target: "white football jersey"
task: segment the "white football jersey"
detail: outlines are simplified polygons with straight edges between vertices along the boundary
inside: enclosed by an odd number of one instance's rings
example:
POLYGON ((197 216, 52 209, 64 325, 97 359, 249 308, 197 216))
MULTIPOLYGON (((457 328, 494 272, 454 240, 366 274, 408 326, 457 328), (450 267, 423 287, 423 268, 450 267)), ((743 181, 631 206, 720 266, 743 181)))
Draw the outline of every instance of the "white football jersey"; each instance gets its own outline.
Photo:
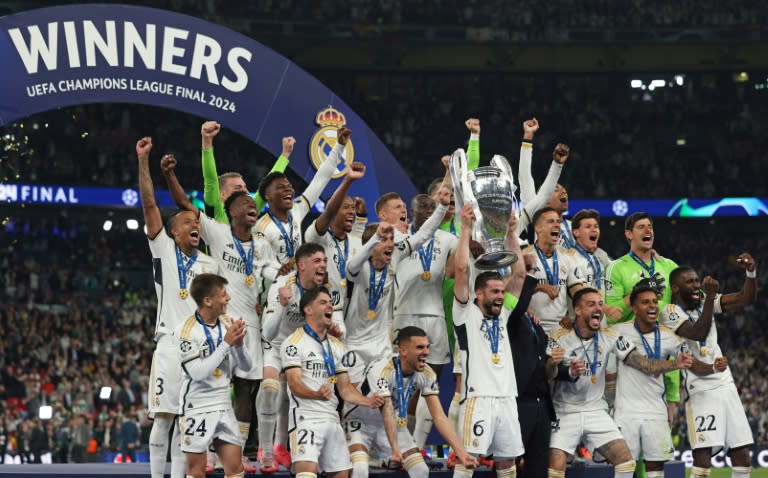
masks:
POLYGON ((499 319, 498 345, 497 354, 498 361, 495 363, 490 340, 493 321, 485 318, 480 308, 473 301, 463 305, 454 298, 453 307, 453 317, 462 372, 462 400, 471 397, 517 397, 517 392, 512 355, 506 324, 511 311, 503 307, 499 319))
MULTIPOLYGON (((558 328, 560 320, 567 315, 570 299, 567 290, 574 285, 583 283, 582 272, 577 268, 574 260, 575 250, 570 250, 557 246, 553 255, 546 259, 549 269, 554 272, 554 259, 556 254, 558 261, 558 279, 559 295, 553 300, 544 292, 534 293, 530 301, 529 309, 540 319, 542 328, 549 334, 558 328)), ((536 256, 536 263, 532 274, 536 277, 540 284, 548 284, 546 270, 533 246, 528 246, 522 252, 526 254, 532 254, 536 256)))
POLYGON ((395 274, 397 249, 394 250, 392 261, 387 268, 378 271, 374 270, 369 260, 365 262, 360 272, 355 277, 348 272, 348 280, 355 284, 347 308, 345 319, 347 329, 346 342, 350 348, 369 342, 378 342, 385 341, 391 344, 394 324, 393 312, 395 281, 395 274), (384 277, 383 291, 374 310, 374 316, 369 319, 369 299, 371 274, 374 274, 374 284, 377 289, 384 277))
MULTIPOLYGON (((699 391, 716 389, 734 383, 730 367, 727 367, 725 371, 704 376, 698 376, 688 370, 683 370, 685 388, 690 395, 699 391)), ((687 347, 697 360, 709 364, 714 363, 715 358, 723 356, 722 350, 719 346, 716 326, 714 319, 705 341, 700 341, 685 339, 687 347)), ((684 310, 679 304, 669 304, 662 309, 659 322, 675 331, 679 328, 684 321, 689 320, 695 323, 700 318, 703 307, 703 297, 701 304, 696 310, 684 310)), ((721 300, 722 295, 718 294, 715 299, 713 314, 722 314, 721 300)))
POLYGON ((555 380, 553 400, 556 413, 568 413, 601 410, 608 411, 608 405, 604 398, 606 368, 611 354, 617 354, 618 360, 622 361, 636 347, 631 342, 620 337, 614 330, 602 328, 596 335, 597 339, 597 353, 595 359, 595 336, 585 340, 580 339, 576 334, 574 329, 557 328, 551 335, 548 347, 548 355, 552 349, 559 346, 565 350, 565 356, 562 365, 570 366, 571 361, 580 359, 585 361, 586 373, 574 381, 555 380), (597 366, 593 375, 592 368, 596 362, 597 366), (596 377, 595 383, 592 382, 592 376, 596 377))
POLYGON ((439 229, 431 239, 400 261, 396 272, 397 286, 395 297, 395 316, 411 316, 424 315, 444 317, 442 289, 445 272, 445 268, 449 255, 454 253, 459 241, 454 235, 439 229), (426 255, 431 247, 431 261, 429 268, 425 271, 421 255, 426 255))
MULTIPOLYGON (((157 305, 155 339, 157 340, 163 335, 172 334, 178 324, 196 311, 196 304, 189 293, 192 281, 198 274, 207 273, 221 274, 221 270, 217 262, 209 256, 197 250, 197 258, 186 274, 186 293, 181 292, 179 269, 177 259, 177 248, 174 240, 167 233, 163 227, 154 238, 148 238, 149 245, 152 256, 154 281, 157 298, 157 305)), ((184 253, 178 250, 183 263, 186 268, 190 259, 184 253)))
POLYGON ((183 374, 182 379, 180 407, 180 415, 201 413, 231 409, 230 384, 234 369, 238 364, 234 351, 223 340, 226 331, 232 324, 232 319, 227 316, 221 316, 216 325, 212 326, 198 322, 194 314, 178 325, 175 331, 183 374), (219 347, 226 347, 230 349, 223 359, 206 379, 198 381, 191 378, 186 368, 191 361, 203 359, 210 356, 219 347), (206 329, 215 348, 210 349, 206 329))
MULTIPOLYGON (((668 414, 665 397, 665 387, 663 374, 656 376, 646 374, 628 365, 623 361, 618 361, 615 407, 615 416, 624 416, 644 419, 654 417, 666 420, 668 414)), ((632 353, 639 353, 645 356, 649 356, 646 347, 650 348, 652 355, 658 353, 658 358, 663 360, 679 353, 683 339, 675 334, 672 330, 662 325, 658 326, 660 351, 656 352, 656 345, 655 332, 650 332, 642 335, 644 342, 633 321, 617 324, 611 327, 614 332, 634 345, 636 350, 632 353)), ((656 359, 655 355, 649 358, 656 359)))
MULTIPOLYGON (((333 284, 334 288, 341 290, 342 294, 342 309, 346 306, 347 283, 346 278, 346 261, 360 251, 362 247, 361 239, 359 235, 347 233, 345 240, 338 240, 329 229, 322 235, 318 235, 314 221, 305 232, 305 238, 307 243, 316 243, 321 245, 324 249, 325 253, 329 260, 329 265, 327 269, 329 283, 333 284), (342 270, 344 271, 345 281, 342 283, 342 270)), ((362 217, 362 225, 366 219, 362 217)), ((356 224, 361 222, 359 217, 356 224)))
MULTIPOLYGON (((281 346, 281 357, 284 369, 297 368, 301 369, 301 379, 303 384, 313 390, 318 390, 323 384, 327 384, 331 389, 335 391, 335 383, 329 383, 329 378, 323 355, 323 347, 331 347, 334 358, 336 374, 347 373, 347 369, 342 360, 346 352, 343 342, 328 334, 322 344, 305 332, 304 328, 300 327, 285 339, 281 346)), ((338 399, 335 393, 331 400, 308 399, 295 396, 288 387, 290 408, 289 419, 289 430, 297 426, 296 419, 325 421, 339 423, 339 416, 337 411, 338 399)))

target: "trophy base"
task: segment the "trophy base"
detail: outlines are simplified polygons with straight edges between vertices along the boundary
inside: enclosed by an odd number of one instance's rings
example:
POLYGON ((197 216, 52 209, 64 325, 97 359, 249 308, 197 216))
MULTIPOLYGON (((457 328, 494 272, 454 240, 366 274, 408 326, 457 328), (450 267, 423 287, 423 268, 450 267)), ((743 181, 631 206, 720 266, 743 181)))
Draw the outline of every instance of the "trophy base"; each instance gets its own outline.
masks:
POLYGON ((491 252, 483 254, 475 260, 475 267, 480 270, 492 270, 503 269, 517 262, 518 257, 515 253, 508 251, 500 251, 496 252, 491 252))

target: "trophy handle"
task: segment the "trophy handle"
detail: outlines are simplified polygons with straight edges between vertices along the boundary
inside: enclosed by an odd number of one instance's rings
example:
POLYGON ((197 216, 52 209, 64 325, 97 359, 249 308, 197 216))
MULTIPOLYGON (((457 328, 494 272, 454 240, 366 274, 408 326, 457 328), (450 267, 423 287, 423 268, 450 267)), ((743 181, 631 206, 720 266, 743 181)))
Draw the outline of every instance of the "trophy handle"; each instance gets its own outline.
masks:
POLYGON ((451 156, 449 163, 449 169, 453 185, 454 193, 455 210, 460 213, 465 202, 464 198, 466 183, 465 176, 467 172, 467 159, 465 151, 459 147, 451 156))
POLYGON ((503 156, 497 154, 492 157, 491 161, 491 165, 496 168, 502 171, 502 174, 508 177, 511 185, 511 192, 514 199, 515 197, 515 193, 517 188, 514 182, 514 175, 510 166, 507 159, 503 156))

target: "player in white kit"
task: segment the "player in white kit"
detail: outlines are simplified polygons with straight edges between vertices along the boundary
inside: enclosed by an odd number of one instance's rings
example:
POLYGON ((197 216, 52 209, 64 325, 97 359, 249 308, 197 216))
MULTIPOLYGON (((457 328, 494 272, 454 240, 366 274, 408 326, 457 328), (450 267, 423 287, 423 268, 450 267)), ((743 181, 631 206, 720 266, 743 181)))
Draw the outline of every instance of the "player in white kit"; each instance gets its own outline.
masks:
POLYGON ((366 478, 368 474, 368 451, 373 445, 381 453, 390 453, 390 465, 403 466, 411 478, 427 478, 429 470, 407 426, 407 410, 410 399, 418 390, 425 402, 439 432, 452 448, 457 451, 459 458, 469 466, 476 465, 476 459, 466 453, 439 401, 438 377, 427 364, 430 348, 430 340, 425 331, 417 327, 407 326, 399 331, 397 337, 398 351, 396 356, 387 354, 366 367, 364 373, 359 377, 352 376, 351 380, 370 396, 377 394, 386 400, 380 411, 367 409, 346 403, 343 414, 352 463, 354 478, 366 478))
POLYGON ((327 333, 333 322, 333 306, 331 297, 327 289, 320 287, 305 291, 299 304, 306 323, 283 341, 281 348, 281 357, 288 384, 290 403, 290 436, 293 471, 297 478, 316 478, 321 471, 331 478, 347 478, 352 467, 337 409, 338 401, 335 390, 345 402, 378 409, 384 402, 383 398, 376 395, 369 397, 363 395, 351 384, 346 368, 341 359, 347 351, 340 340, 327 333))
POLYGON ((359 253, 350 258, 347 264, 348 279, 355 284, 345 315, 347 330, 346 342, 348 349, 356 354, 363 363, 369 363, 392 350, 393 332, 393 313, 395 290, 396 271, 401 260, 412 253, 429 239, 437 229, 448 207, 450 192, 444 187, 441 191, 441 204, 419 230, 412 236, 405 236, 396 243, 394 239, 395 232, 391 224, 383 223, 367 226, 363 236, 363 248, 359 253))
POLYGON ((564 359, 558 366, 553 398, 557 418, 553 427, 550 444, 549 478, 564 478, 567 457, 581 442, 591 450, 597 450, 613 465, 616 478, 629 478, 634 474, 635 462, 627 444, 617 426, 608 413, 608 405, 604 397, 606 381, 614 377, 606 377, 606 367, 613 355, 628 365, 648 374, 656 375, 674 369, 689 367, 693 361, 691 354, 682 353, 673 361, 651 359, 640 353, 636 353, 636 346, 612 330, 600 327, 603 316, 603 298, 596 289, 584 288, 575 293, 573 301, 576 318, 572 329, 559 328, 552 333, 548 347, 551 351, 560 346, 565 350, 564 359))
MULTIPOLYGON (((687 394, 686 413, 690 442, 693 449, 694 464, 691 477, 709 477, 711 463, 710 457, 724 447, 732 463, 732 476, 736 478, 747 478, 751 471, 750 448, 753 442, 753 437, 730 369, 718 343, 717 329, 714 323, 710 323, 707 335, 698 339, 686 339, 687 345, 701 365, 686 372, 684 381, 687 394)), ((673 301, 663 310, 660 322, 674 330, 680 335, 693 332, 699 323, 711 319, 712 314, 719 314, 753 303, 756 297, 756 264, 751 255, 744 253, 737 258, 737 264, 746 270, 746 278, 741 291, 734 293, 718 294, 719 284, 713 278, 705 277, 702 291, 698 274, 691 267, 679 267, 669 275, 673 301)))
POLYGON ((259 220, 255 228, 256 233, 270 244, 279 263, 286 264, 293 260, 295 252, 302 242, 301 225, 304 218, 318 199, 328 183, 331 179, 337 164, 351 135, 351 130, 344 128, 340 128, 337 133, 338 142, 333 148, 327 159, 320 165, 312 180, 300 196, 294 197, 295 192, 291 183, 284 173, 274 172, 263 178, 259 185, 259 192, 269 205, 268 211, 259 220))
MULTIPOLYGON (((664 463, 673 458, 673 450, 663 376, 648 375, 628 365, 622 361, 618 361, 618 365, 613 417, 630 449, 633 457, 644 460, 647 478, 664 478, 664 463)), ((666 359, 679 353, 683 340, 670 329, 657 323, 660 312, 656 291, 645 278, 635 286, 630 295, 630 305, 635 315, 635 320, 614 325, 611 329, 632 344, 637 352, 653 359, 666 359)))
POLYGON ((180 397, 180 421, 183 431, 182 449, 187 456, 187 476, 197 478, 205 477, 206 453, 212 445, 224 468, 225 477, 244 477, 244 470, 241 459, 244 442, 240 435, 238 423, 233 411, 229 391, 230 383, 235 366, 245 369, 250 368, 250 357, 244 344, 247 328, 244 319, 234 320, 226 315, 228 303, 230 299, 225 287, 227 279, 214 274, 200 274, 192 281, 190 293, 197 305, 197 310, 176 327, 175 334, 183 375, 183 385, 180 397))
POLYGON ((195 311, 195 303, 189 295, 189 287, 194 277, 203 273, 219 273, 219 266, 212 258, 197 250, 200 234, 199 220, 194 212, 182 211, 171 217, 167 231, 163 226, 160 212, 156 203, 148 160, 152 145, 151 138, 145 137, 138 141, 136 147, 139 169, 139 188, 150 250, 152 254, 155 288, 158 301, 155 336, 156 346, 151 366, 149 389, 149 413, 153 421, 149 439, 150 469, 153 478, 161 478, 164 474, 168 448, 169 432, 174 427, 171 451, 172 466, 171 477, 182 478, 185 473, 185 463, 179 440, 179 429, 173 425, 179 408, 179 395, 181 388, 181 370, 177 358, 177 349, 173 340, 173 332, 176 325, 195 311))
MULTIPOLYGON (((323 248, 318 244, 307 242, 299 247, 295 255, 297 270, 286 276, 280 276, 272 285, 268 294, 268 303, 263 316, 264 362, 264 378, 260 386, 256 401, 259 429, 259 452, 258 459, 262 473, 270 473, 278 471, 278 467, 274 460, 277 454, 273 447, 287 447, 288 407, 286 384, 284 380, 280 380, 280 374, 283 368, 280 356, 280 347, 284 339, 305 323, 299 304, 302 296, 307 291, 324 285, 327 271, 327 259, 323 248)), ((334 310, 331 334, 337 337, 343 336, 345 330, 341 305, 341 294, 337 289, 331 292, 334 310)))
POLYGON ((529 305, 529 309, 540 319, 542 327, 549 336, 558 326, 561 319, 567 315, 570 296, 583 287, 583 279, 575 261, 575 251, 566 249, 557 245, 561 235, 561 215, 551 207, 545 207, 536 212, 533 217, 533 222, 536 233, 535 243, 523 250, 523 254, 535 254, 537 258, 532 274, 538 279, 539 283, 529 305))

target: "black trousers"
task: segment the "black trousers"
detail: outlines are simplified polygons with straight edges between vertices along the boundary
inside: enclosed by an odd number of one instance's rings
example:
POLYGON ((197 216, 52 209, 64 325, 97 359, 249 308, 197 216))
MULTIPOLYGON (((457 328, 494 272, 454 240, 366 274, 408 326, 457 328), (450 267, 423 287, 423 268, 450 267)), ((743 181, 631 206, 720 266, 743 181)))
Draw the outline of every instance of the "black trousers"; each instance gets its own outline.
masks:
POLYGON ((517 478, 547 478, 548 472, 549 445, 550 441, 552 415, 551 415, 549 402, 544 398, 539 399, 522 397, 517 399, 518 414, 525 453, 522 460, 518 458, 517 478))

